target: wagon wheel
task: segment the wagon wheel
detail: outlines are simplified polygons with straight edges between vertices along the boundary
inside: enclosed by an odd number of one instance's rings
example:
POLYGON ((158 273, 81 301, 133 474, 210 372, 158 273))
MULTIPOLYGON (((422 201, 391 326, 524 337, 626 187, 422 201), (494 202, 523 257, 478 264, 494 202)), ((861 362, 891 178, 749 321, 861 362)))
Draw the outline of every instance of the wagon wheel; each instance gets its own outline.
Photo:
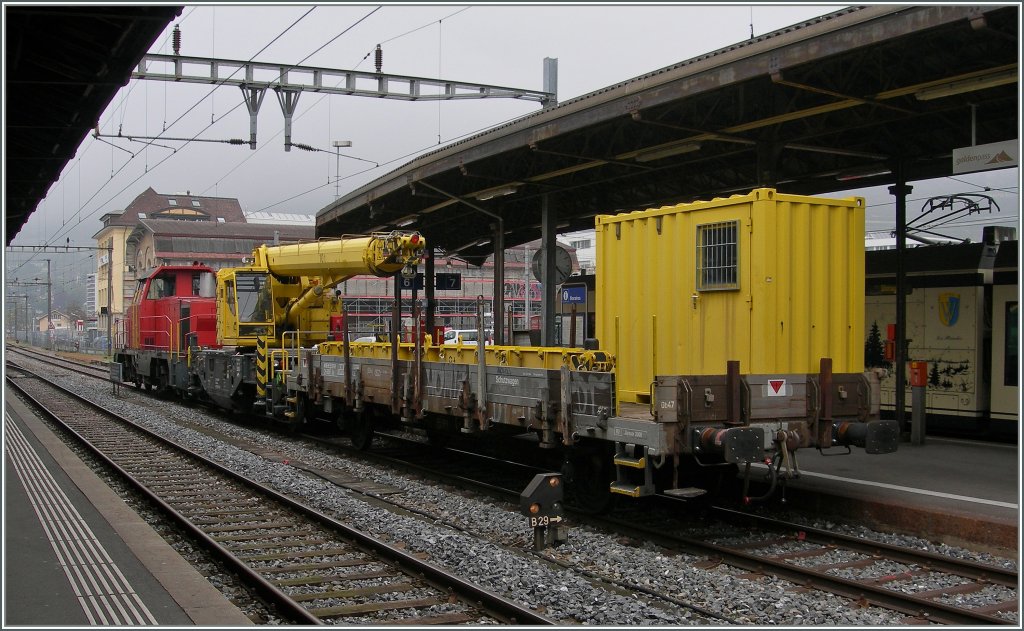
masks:
POLYGON ((452 437, 452 433, 439 429, 428 429, 426 432, 427 441, 431 449, 438 450, 443 450, 451 443, 452 437))
POLYGON ((341 405, 336 398, 333 402, 332 411, 328 417, 342 433, 347 433, 352 424, 353 413, 349 407, 341 405))
POLYGON ((565 503, 578 511, 589 514, 599 514, 609 509, 613 500, 609 487, 611 480, 609 464, 599 453, 583 451, 569 456, 563 465, 562 472, 565 479, 565 503))
POLYGON ((289 432, 294 434, 298 433, 306 421, 307 408, 308 408, 306 397, 304 395, 298 394, 296 400, 293 417, 287 419, 287 427, 289 432))
POLYGON ((170 384, 169 373, 167 365, 162 363, 157 366, 157 394, 167 396, 170 392, 170 384))
POLYGON ((368 450, 372 442, 374 431, 375 418, 376 414, 372 406, 365 406, 362 410, 357 413, 353 414, 350 420, 350 439, 353 446, 357 449, 363 451, 368 450))

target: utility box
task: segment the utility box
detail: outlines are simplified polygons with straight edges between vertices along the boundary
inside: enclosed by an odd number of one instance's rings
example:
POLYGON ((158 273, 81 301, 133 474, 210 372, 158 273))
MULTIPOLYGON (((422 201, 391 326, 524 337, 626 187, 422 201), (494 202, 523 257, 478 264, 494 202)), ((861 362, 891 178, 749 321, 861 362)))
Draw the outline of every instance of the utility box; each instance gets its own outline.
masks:
POLYGON ((864 198, 834 199, 782 194, 773 189, 756 189, 748 194, 596 218, 596 334, 604 348, 616 356, 617 401, 650 403, 652 385, 657 375, 723 375, 729 360, 739 360, 742 374, 783 374, 818 373, 820 358, 831 357, 835 373, 863 372, 864 256, 864 198))

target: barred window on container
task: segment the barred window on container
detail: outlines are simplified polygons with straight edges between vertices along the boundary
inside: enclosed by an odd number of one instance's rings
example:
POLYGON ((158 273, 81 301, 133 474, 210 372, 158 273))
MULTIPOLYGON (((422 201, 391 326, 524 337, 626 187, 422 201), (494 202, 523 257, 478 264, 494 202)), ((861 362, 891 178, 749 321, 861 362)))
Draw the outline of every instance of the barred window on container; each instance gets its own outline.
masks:
POLYGON ((697 288, 702 291, 717 290, 738 289, 738 221, 729 221, 697 226, 697 288))

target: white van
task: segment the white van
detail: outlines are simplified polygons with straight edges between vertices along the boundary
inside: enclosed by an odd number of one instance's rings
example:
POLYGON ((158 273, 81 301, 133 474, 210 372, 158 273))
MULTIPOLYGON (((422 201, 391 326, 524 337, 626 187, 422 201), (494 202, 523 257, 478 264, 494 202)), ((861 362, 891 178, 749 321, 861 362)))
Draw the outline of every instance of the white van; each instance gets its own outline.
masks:
MULTIPOLYGON (((460 342, 464 345, 477 345, 478 341, 478 330, 474 329, 462 330, 450 329, 445 332, 444 337, 443 344, 456 344, 460 342)), ((486 339, 485 345, 493 345, 492 331, 485 331, 486 339)))

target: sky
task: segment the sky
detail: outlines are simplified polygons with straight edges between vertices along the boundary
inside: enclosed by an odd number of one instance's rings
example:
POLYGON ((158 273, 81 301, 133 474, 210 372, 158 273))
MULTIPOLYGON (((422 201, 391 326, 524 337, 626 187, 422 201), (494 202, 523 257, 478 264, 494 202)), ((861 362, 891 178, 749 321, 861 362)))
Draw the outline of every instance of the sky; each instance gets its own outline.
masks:
MULTIPOLYGON (((263 211, 314 215, 332 200, 401 166, 414 156, 540 109, 538 103, 506 99, 416 102, 305 93, 300 97, 293 122, 292 140, 323 151, 283 150, 283 116, 274 94, 268 91, 258 117, 258 149, 215 142, 181 142, 169 138, 249 139, 249 119, 238 88, 133 80, 117 94, 99 121, 100 138, 88 136, 12 245, 65 244, 91 245, 104 213, 121 210, 149 186, 158 192, 238 198, 245 212, 263 211), (110 136, 161 136, 149 143, 110 136), (334 140, 349 140, 353 146, 334 152, 334 140)), ((840 9, 844 5, 433 5, 190 5, 156 41, 150 53, 172 54, 172 27, 181 26, 181 55, 373 71, 375 46, 382 45, 383 72, 541 90, 544 57, 558 58, 558 95, 561 102, 749 38, 840 9)), ((917 183, 907 205, 911 217, 931 195, 989 191, 1001 210, 990 217, 975 217, 956 235, 979 240, 983 223, 1019 224, 1019 170, 1015 169, 917 183)), ((894 228, 894 203, 884 188, 853 191, 867 198, 869 231, 894 228)), ((85 253, 57 264, 76 271, 96 266, 85 253)), ((6 275, 15 275, 28 255, 6 252, 6 275)))

